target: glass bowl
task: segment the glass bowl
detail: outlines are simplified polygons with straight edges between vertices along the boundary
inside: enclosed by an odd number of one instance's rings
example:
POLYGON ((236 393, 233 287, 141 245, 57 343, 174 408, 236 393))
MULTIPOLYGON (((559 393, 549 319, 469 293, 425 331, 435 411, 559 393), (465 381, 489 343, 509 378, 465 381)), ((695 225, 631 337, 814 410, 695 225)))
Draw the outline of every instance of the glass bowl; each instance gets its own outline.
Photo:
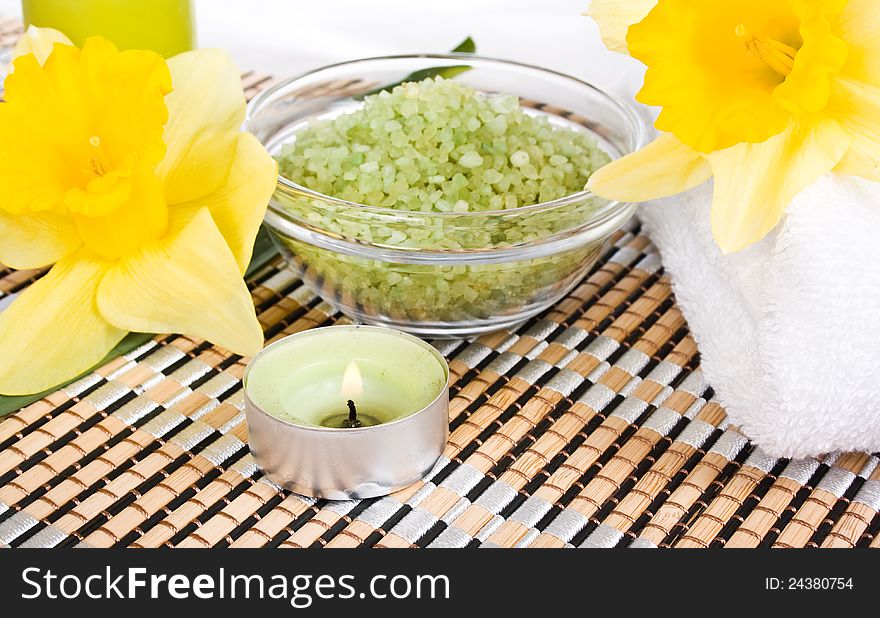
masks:
MULTIPOLYGON (((607 239, 631 217, 636 205, 607 200, 583 191, 556 200, 508 210, 461 213, 402 211, 353 203, 312 191, 281 175, 264 221, 291 266, 322 298, 356 320, 432 337, 462 337, 513 326, 547 309, 574 288, 598 258, 607 239)), ((516 94, 530 113, 543 114, 554 124, 590 133, 613 159, 631 152, 646 144, 647 129, 635 111, 612 95, 574 77, 519 63, 466 54, 394 56, 359 60, 329 66, 277 84, 254 99, 248 108, 247 127, 276 156, 312 118, 330 118, 359 108, 363 95, 397 82, 420 70, 469 68, 453 77, 481 92, 516 94)))

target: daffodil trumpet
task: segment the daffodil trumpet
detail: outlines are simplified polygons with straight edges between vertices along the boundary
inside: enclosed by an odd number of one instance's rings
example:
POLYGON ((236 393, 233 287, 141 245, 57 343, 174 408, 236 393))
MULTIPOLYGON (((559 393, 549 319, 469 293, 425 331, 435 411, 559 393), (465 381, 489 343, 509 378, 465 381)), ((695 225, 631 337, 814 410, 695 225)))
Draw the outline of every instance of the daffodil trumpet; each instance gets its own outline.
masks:
POLYGON ((31 27, 16 48, 12 71, 5 81, 5 101, 0 110, 0 263, 19 269, 52 268, 0 314, 0 394, 19 395, 42 391, 75 377, 102 359, 129 331, 178 333, 212 342, 240 355, 253 355, 262 348, 263 336, 243 277, 263 215, 276 181, 276 164, 255 137, 241 131, 246 106, 238 72, 226 54, 218 50, 200 50, 165 59, 149 51, 120 51, 101 37, 89 38, 79 50, 59 32, 31 27))
POLYGON ((590 10, 609 49, 632 55, 648 67, 638 101, 662 108, 655 124, 662 134, 644 149, 609 164, 590 177, 589 189, 611 200, 642 201, 678 194, 714 177, 711 223, 714 238, 724 253, 738 251, 761 239, 777 225, 794 196, 823 175, 832 172, 880 180, 880 37, 880 3, 870 0, 593 0, 590 10))

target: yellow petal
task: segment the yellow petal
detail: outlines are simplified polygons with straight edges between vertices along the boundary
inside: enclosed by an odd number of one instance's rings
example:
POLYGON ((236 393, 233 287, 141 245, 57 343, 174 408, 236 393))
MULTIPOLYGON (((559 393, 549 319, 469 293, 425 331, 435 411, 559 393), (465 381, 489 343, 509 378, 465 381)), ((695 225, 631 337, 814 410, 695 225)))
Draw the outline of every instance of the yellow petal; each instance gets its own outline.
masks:
POLYGON ((840 173, 860 176, 880 182, 880 89, 877 85, 839 78, 832 81, 832 95, 829 102, 828 113, 832 115, 848 130, 852 138, 850 149, 835 170, 840 173))
POLYGON ((96 289, 107 268, 107 263, 91 257, 82 250, 56 263, 47 275, 33 284, 9 307, 0 313, 0 394, 17 395, 40 392, 75 377, 99 362, 125 335, 125 331, 112 326, 99 314, 96 304, 96 289))
POLYGON ((623 201, 638 202, 673 195, 697 186, 711 177, 711 169, 702 154, 682 143, 671 134, 663 134, 641 150, 609 163, 592 174, 588 182, 588 189, 604 198, 623 201))
POLYGON ((116 263, 101 282, 98 292, 98 304, 101 314, 117 327, 140 332, 173 332, 205 339, 241 355, 253 355, 261 349, 263 337, 249 293, 234 259, 207 208, 201 210, 181 229, 161 241, 146 246, 139 252, 116 263))
POLYGON ((54 213, 42 213, 9 215, 0 207, 0 263, 12 268, 19 269, 40 268, 54 263, 76 250, 82 244, 72 221, 54 213))
POLYGON ((880 39, 877 35, 877 25, 880 18, 880 4, 875 0, 849 0, 841 13, 829 16, 832 31, 847 44, 848 52, 846 62, 841 72, 843 76, 874 84, 880 83, 880 39))
POLYGON ((588 10, 587 14, 597 22, 603 41, 610 50, 628 54, 626 37, 629 26, 642 20, 657 3, 657 0, 593 0, 588 10))
POLYGON ((163 59, 153 52, 135 51, 117 52, 113 45, 99 36, 87 40, 82 50, 66 45, 57 45, 44 66, 40 66, 33 55, 25 55, 15 61, 16 71, 6 79, 5 104, 0 105, 0 184, 4 192, 0 207, 12 213, 52 210, 62 215, 71 207, 81 214, 93 216, 109 214, 127 199, 130 188, 128 178, 135 159, 158 163, 165 151, 162 135, 168 114, 164 99, 171 86, 170 74, 163 59))
POLYGON ((788 41, 799 37, 800 19, 789 2, 768 2, 764 0, 737 0, 733 2, 711 2, 682 0, 661 1, 641 22, 629 28, 627 39, 630 54, 648 66, 644 83, 636 98, 642 103, 663 107, 655 123, 656 128, 674 134, 679 140, 704 153, 729 147, 741 142, 761 142, 785 129, 791 116, 772 95, 784 78, 763 59, 749 52, 746 45, 752 32, 776 41, 788 41), (745 21, 748 25, 742 38, 737 33, 745 21))
POLYGON ((218 189, 204 197, 175 207, 176 212, 181 213, 186 209, 191 210, 189 217, 202 208, 208 208, 218 228, 223 235, 232 252, 241 273, 245 272, 250 261, 255 238, 264 215, 268 201, 277 183, 277 166, 275 161, 266 151, 258 139, 248 133, 240 133, 238 139, 235 157, 229 175, 218 189))
POLYGON ((85 245, 98 255, 107 259, 114 259, 130 254, 149 242, 161 238, 168 229, 168 211, 160 183, 153 171, 153 166, 143 160, 137 160, 130 178, 131 189, 127 198, 117 209, 108 214, 100 216, 87 216, 79 214, 74 216, 77 228, 85 245))
POLYGON ((238 71, 227 54, 221 50, 207 49, 183 53, 168 60, 174 90, 166 97, 169 117, 164 136, 167 149, 165 158, 156 169, 164 184, 168 204, 176 204, 191 201, 217 190, 227 176, 234 157, 238 136, 245 112, 245 100, 238 71))
POLYGON ((721 250, 726 253, 740 250, 764 237, 779 221, 785 209, 796 194, 836 166, 849 147, 850 139, 844 128, 833 119, 807 115, 795 121, 781 134, 759 144, 742 144, 708 155, 715 181, 711 218, 713 234, 721 250))
POLYGON ((12 54, 12 59, 28 54, 34 54, 39 64, 43 64, 49 56, 53 50, 55 43, 59 43, 72 46, 73 44, 69 38, 61 32, 52 28, 47 28, 37 27, 32 25, 28 27, 13 49, 12 54))

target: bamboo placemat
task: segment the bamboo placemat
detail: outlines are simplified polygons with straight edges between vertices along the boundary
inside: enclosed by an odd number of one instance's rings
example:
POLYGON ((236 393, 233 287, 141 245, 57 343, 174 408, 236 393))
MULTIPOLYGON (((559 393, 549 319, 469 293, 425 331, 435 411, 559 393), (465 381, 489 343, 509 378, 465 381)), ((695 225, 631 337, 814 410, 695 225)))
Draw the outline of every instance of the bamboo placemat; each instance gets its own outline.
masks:
MULTIPOLYGON (((261 474, 248 452, 240 379, 247 360, 198 339, 165 334, 68 386, 0 421, 0 546, 47 547, 228 547, 805 547, 880 547, 880 472, 876 455, 837 452, 819 459, 785 460, 768 457, 730 424, 700 372, 698 351, 675 301, 656 250, 634 220, 616 235, 591 273, 564 301, 519 328, 467 340, 432 341, 449 360, 451 372, 450 438, 443 456, 427 479, 388 497, 358 501, 319 501, 287 493, 261 474)), ((254 302, 268 340, 347 319, 307 288, 277 259, 248 280, 254 302)), ((0 307, 43 272, 0 270, 0 307)), ((269 77, 250 73, 242 76, 249 96, 269 83, 269 77)), ((13 42, 18 24, 0 20, 0 44, 13 42)))

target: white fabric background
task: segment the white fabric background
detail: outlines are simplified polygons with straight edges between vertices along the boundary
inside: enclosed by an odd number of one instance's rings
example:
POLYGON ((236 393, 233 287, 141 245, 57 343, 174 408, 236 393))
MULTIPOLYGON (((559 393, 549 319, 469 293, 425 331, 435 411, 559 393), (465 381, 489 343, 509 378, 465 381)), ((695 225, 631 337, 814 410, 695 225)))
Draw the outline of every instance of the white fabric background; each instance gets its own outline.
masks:
MULTIPOLYGON (((604 49, 595 26, 590 19, 581 15, 590 3, 586 0, 196 0, 197 28, 200 47, 225 47, 243 69, 254 69, 278 75, 291 75, 337 61, 394 53, 448 51, 467 35, 474 36, 480 54, 518 60, 551 68, 591 81, 622 96, 631 97, 640 83, 641 71, 637 62, 604 49)), ((0 0, 0 14, 20 16, 20 0, 0 0)))

